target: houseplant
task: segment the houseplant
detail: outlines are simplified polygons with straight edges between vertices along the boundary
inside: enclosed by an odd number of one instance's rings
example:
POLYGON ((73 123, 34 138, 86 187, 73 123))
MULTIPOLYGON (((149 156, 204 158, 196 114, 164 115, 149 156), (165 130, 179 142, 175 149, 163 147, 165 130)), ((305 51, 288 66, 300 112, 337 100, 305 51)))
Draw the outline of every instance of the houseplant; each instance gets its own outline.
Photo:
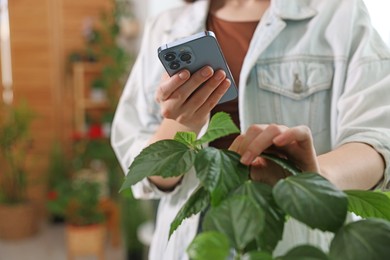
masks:
MULTIPOLYGON (((84 29, 85 47, 83 50, 77 50, 69 55, 69 60, 71 63, 76 62, 88 62, 100 64, 99 74, 94 77, 90 83, 89 88, 92 90, 105 91, 104 97, 108 99, 109 108, 111 112, 115 111, 119 96, 134 60, 133 50, 127 48, 133 45, 129 40, 135 39, 136 34, 129 36, 125 26, 129 23, 138 24, 133 16, 131 3, 124 1, 110 0, 112 8, 101 13, 99 21, 95 24, 92 22, 86 24, 84 29), (123 23, 124 19, 128 22, 123 23)), ((98 101, 102 101, 99 93, 98 101)))
POLYGON ((68 159, 59 143, 55 143, 52 148, 51 154, 49 160, 49 165, 47 175, 48 184, 49 190, 48 188, 46 207, 50 215, 50 220, 54 223, 62 223, 64 220, 65 212, 64 210, 69 187, 68 183, 70 180, 70 168, 68 165, 68 159))
POLYGON ((28 175, 26 167, 26 161, 29 155, 32 139, 30 135, 30 127, 34 118, 34 114, 26 103, 21 103, 18 105, 5 105, 2 107, 0 121, 0 163, 1 167, 0 182, 0 219, 7 219, 7 221, 0 221, 0 237, 8 239, 18 239, 30 236, 38 231, 38 224, 35 218, 35 209, 33 203, 29 201, 26 193, 28 185, 28 175))
POLYGON ((67 247, 69 256, 90 255, 96 255, 103 259, 104 253, 104 245, 106 234, 105 225, 104 221, 105 217, 100 205, 100 188, 99 184, 91 181, 81 180, 77 180, 70 183, 66 194, 62 194, 66 202, 64 203, 65 209, 64 208, 66 227, 66 235, 67 247))
POLYGON ((203 144, 225 135, 240 132, 226 113, 218 113, 211 120, 206 134, 197 140, 195 133, 182 132, 176 134, 174 140, 165 140, 157 142, 144 149, 131 165, 121 190, 126 189, 148 176, 157 175, 168 177, 178 176, 194 166, 200 184, 179 212, 171 225, 171 235, 183 220, 210 207, 202 221, 203 231, 193 241, 187 251, 191 259, 226 259, 233 248, 236 259, 386 259, 390 253, 390 198, 383 193, 375 191, 342 191, 337 189, 326 179, 315 173, 302 173, 288 161, 271 155, 260 155, 276 163, 293 175, 281 180, 274 186, 253 182, 249 179, 249 169, 239 162, 239 155, 233 152, 210 147, 202 148, 203 144), (310 245, 302 245, 292 249, 284 255, 276 256, 272 254, 277 244, 281 239, 286 218, 293 218, 314 229, 333 232, 334 236, 328 253, 310 245), (350 223, 345 222, 348 210, 365 219, 350 223))

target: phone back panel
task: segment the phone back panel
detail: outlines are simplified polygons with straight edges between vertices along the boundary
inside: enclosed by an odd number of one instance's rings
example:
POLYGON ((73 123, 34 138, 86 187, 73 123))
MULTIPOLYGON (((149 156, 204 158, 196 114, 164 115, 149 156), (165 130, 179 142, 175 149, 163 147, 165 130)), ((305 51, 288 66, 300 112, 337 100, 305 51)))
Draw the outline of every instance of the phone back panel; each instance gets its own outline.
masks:
POLYGON ((215 71, 221 69, 225 71, 227 76, 231 82, 231 86, 219 102, 220 103, 232 100, 237 97, 237 89, 234 80, 228 67, 219 45, 213 33, 208 31, 196 34, 179 40, 174 42, 163 45, 158 49, 158 55, 167 72, 171 76, 183 69, 188 69, 192 74, 203 67, 207 65, 211 66, 215 71))

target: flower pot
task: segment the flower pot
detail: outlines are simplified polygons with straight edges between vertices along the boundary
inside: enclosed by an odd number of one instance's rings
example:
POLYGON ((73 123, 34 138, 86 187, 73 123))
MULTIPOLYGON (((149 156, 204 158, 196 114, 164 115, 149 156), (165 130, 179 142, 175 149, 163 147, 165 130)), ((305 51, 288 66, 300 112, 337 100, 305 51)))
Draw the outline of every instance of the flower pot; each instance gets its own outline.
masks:
POLYGON ((79 256, 93 255, 97 256, 99 260, 104 260, 104 249, 106 234, 105 224, 97 224, 85 226, 77 226, 68 224, 66 227, 66 235, 67 247, 69 259, 73 259, 74 257, 79 256))
POLYGON ((0 238, 4 239, 13 240, 17 240, 29 237, 37 233, 39 224, 36 218, 36 211, 34 205, 31 203, 21 203, 13 205, 4 204, 0 204, 0 238))
POLYGON ((107 100, 107 93, 105 89, 92 88, 90 92, 90 96, 91 100, 95 101, 96 102, 102 102, 107 100))

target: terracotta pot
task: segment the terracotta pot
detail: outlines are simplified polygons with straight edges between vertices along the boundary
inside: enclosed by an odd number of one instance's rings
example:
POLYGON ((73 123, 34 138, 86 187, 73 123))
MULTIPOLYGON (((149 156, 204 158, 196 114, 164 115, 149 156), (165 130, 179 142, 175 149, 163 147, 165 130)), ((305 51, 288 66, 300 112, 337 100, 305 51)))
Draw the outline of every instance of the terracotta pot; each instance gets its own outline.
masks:
POLYGON ((15 240, 26 238, 31 236, 37 233, 39 225, 36 216, 36 211, 34 205, 31 203, 22 203, 20 204, 10 205, 4 204, 0 204, 0 237, 4 239, 15 240))
POLYGON ((73 259, 75 256, 94 255, 98 256, 98 259, 103 260, 104 258, 104 252, 106 233, 106 229, 104 224, 97 224, 85 226, 76 226, 68 224, 66 227, 66 237, 68 253, 69 259, 73 259))

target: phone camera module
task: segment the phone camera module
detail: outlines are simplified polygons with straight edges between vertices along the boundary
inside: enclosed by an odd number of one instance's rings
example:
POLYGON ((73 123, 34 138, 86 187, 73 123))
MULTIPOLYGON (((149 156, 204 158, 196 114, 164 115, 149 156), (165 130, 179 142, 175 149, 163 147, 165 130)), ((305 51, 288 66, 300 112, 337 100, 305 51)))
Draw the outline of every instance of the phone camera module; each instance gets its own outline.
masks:
POLYGON ((180 68, 180 63, 176 61, 172 62, 169 64, 170 69, 175 70, 179 68, 180 68))
POLYGON ((192 57, 190 53, 186 52, 180 55, 180 60, 184 62, 188 62, 190 61, 192 57))
POLYGON ((164 59, 169 62, 175 60, 176 58, 176 54, 171 52, 168 52, 170 53, 166 53, 164 56, 164 59))

